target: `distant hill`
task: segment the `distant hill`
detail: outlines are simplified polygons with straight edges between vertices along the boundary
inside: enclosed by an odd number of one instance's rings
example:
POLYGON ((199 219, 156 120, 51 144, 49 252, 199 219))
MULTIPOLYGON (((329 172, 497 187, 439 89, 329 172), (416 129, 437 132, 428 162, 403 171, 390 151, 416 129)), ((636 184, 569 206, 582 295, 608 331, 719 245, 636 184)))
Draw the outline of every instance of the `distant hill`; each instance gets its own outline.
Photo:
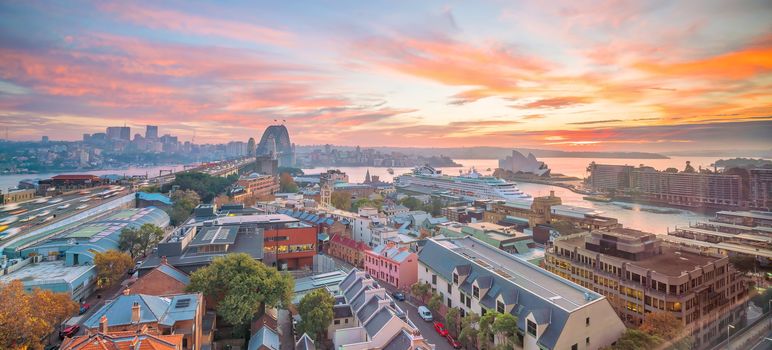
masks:
MULTIPOLYGON (((407 154, 413 154, 425 156, 438 156, 442 155, 455 159, 500 159, 510 155, 513 149, 500 147, 470 147, 448 148, 421 148, 399 147, 362 147, 365 148, 371 148, 383 152, 399 152, 407 154)), ((633 159, 666 159, 670 158, 662 154, 639 152, 573 152, 553 150, 534 149, 524 148, 515 148, 525 155, 531 153, 538 158, 547 157, 574 158, 610 158, 633 159)), ((324 145, 309 145, 305 146, 297 146, 298 151, 318 149, 323 149, 324 145)), ((352 149, 355 147, 345 146, 332 146, 336 149, 352 149)))
POLYGON ((765 159, 739 158, 732 159, 722 159, 715 162, 716 167, 721 167, 725 169, 732 168, 744 168, 748 169, 757 168, 772 168, 772 161, 765 159))

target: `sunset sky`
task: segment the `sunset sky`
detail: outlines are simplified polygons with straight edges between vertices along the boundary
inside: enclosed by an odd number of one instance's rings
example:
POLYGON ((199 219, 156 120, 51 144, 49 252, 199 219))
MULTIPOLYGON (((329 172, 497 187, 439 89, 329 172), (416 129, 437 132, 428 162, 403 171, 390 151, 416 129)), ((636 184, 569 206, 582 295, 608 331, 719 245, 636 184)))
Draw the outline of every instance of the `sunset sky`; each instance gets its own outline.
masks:
POLYGON ((144 133, 144 124, 160 125, 160 130, 190 141, 195 129, 196 144, 259 138, 265 126, 285 119, 295 143, 377 146, 490 146, 588 150, 675 151, 717 149, 772 149, 772 1, 510 1, 279 1, 180 2, 2 1, 0 10, 0 137, 28 141, 46 135, 55 140, 79 140, 83 133, 103 132, 106 126, 128 124, 134 133, 144 133))

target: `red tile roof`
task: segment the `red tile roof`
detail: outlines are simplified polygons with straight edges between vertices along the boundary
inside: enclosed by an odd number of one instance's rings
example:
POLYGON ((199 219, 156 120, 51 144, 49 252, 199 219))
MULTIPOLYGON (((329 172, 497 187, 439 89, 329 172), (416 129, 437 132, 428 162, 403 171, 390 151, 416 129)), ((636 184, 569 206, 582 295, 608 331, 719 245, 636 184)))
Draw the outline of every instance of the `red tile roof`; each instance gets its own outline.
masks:
POLYGON ((358 242, 350 238, 335 234, 331 239, 331 243, 341 244, 348 247, 359 250, 370 250, 369 246, 362 242, 358 242))

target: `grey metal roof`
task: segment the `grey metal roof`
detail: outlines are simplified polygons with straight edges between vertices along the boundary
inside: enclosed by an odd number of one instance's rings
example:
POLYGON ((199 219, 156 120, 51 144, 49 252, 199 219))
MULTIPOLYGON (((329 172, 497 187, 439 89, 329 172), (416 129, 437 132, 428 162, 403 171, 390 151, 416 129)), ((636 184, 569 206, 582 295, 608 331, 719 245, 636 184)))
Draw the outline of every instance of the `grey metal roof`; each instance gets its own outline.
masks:
POLYGON ((305 333, 304 333, 296 343, 295 346, 295 350, 315 350, 315 344, 314 344, 312 339, 305 333))
POLYGON ((173 267, 166 264, 160 264, 157 268, 159 271, 165 274, 186 285, 190 283, 190 279, 188 275, 181 271, 173 267))
POLYGON ((408 335, 406 331, 402 330, 393 338, 387 343, 383 350, 409 350, 412 344, 410 335, 408 335))
POLYGON ((371 290, 373 288, 369 286, 366 286, 360 290, 354 298, 354 299, 350 301, 350 305, 351 305, 353 310, 359 310, 365 303, 367 301, 365 291, 371 290))
POLYGON ((375 336, 386 324, 394 316, 388 308, 381 308, 377 313, 370 318, 368 322, 363 325, 366 331, 371 338, 375 336))
POLYGON ((462 266, 469 266, 469 276, 458 288, 467 293, 471 293, 471 282, 487 283, 490 278, 490 290, 481 301, 485 307, 495 307, 495 299, 500 294, 507 304, 518 301, 511 313, 518 317, 518 327, 524 330, 526 315, 534 310, 547 310, 551 316, 549 325, 537 342, 549 348, 553 348, 562 331, 570 312, 579 309, 591 301, 584 300, 584 293, 588 291, 594 300, 604 297, 541 269, 472 237, 463 238, 437 241, 430 238, 419 254, 419 261, 432 269, 445 279, 451 281, 453 270, 462 266))
POLYGON ((363 322, 369 319, 371 315, 377 311, 379 302, 381 299, 379 296, 375 295, 357 312, 357 316, 360 321, 363 322))
POLYGON ((338 319, 339 318, 346 318, 354 316, 350 306, 350 305, 345 304, 343 305, 335 305, 333 306, 333 310, 334 318, 338 319))
POLYGON ((340 284, 340 290, 345 291, 353 283, 356 278, 356 272, 358 272, 358 268, 353 268, 340 284))
POLYGON ((346 296, 347 300, 352 300, 358 293, 362 288, 362 279, 358 279, 354 281, 354 282, 344 294, 346 296))
POLYGON ((247 348, 249 350, 256 350, 263 346, 271 349, 280 350, 280 340, 278 334, 266 326, 262 326, 250 339, 247 348))
POLYGON ((140 319, 139 323, 152 323, 157 322, 164 325, 173 325, 176 321, 191 320, 195 319, 195 312, 198 306, 198 294, 183 294, 172 297, 163 297, 140 294, 135 294, 131 295, 122 295, 99 309, 83 324, 88 328, 95 328, 99 326, 99 322, 102 316, 105 315, 108 321, 108 326, 115 326, 132 324, 132 308, 135 302, 140 306, 140 319), (178 302, 183 299, 190 299, 186 302, 178 302))

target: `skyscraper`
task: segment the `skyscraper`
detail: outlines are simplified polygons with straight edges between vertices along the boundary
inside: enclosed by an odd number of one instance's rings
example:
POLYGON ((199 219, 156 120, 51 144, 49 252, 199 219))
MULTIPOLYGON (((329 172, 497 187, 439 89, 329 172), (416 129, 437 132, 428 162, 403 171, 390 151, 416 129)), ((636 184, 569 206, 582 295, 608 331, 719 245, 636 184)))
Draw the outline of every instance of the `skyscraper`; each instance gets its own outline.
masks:
POLYGON ((130 141, 130 127, 123 126, 125 127, 107 127, 106 132, 108 139, 113 140, 123 140, 130 141))
POLYGON ((158 126, 148 125, 147 124, 146 129, 145 138, 149 140, 156 139, 158 138, 158 126))
POLYGON ((247 155, 251 157, 254 157, 256 154, 256 142, 254 138, 252 137, 250 137, 247 144, 247 155))

